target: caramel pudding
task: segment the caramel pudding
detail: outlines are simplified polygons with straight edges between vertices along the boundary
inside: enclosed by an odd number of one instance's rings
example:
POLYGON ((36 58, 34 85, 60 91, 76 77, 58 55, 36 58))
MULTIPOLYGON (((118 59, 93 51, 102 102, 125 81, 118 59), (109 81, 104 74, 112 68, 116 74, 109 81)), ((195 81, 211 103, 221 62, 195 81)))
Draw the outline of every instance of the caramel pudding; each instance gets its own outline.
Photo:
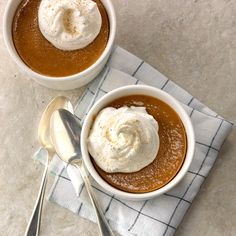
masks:
MULTIPOLYGON (((158 122, 158 128, 159 142, 157 155, 152 162, 140 170, 135 172, 126 173, 122 172, 113 173, 104 171, 98 164, 95 157, 91 157, 93 165, 101 177, 108 183, 114 187, 123 191, 133 193, 144 193, 156 190, 162 187, 171 181, 179 171, 185 159, 187 143, 186 133, 182 121, 176 112, 168 105, 162 101, 153 97, 142 95, 133 95, 120 98, 107 105, 107 107, 120 108, 125 106, 130 107, 145 107, 147 113, 153 117, 158 122)), ((148 151, 145 151, 146 155, 149 155, 148 151)))
POLYGON ((45 75, 55 77, 60 77, 72 75, 80 72, 86 69, 96 62, 103 52, 107 44, 109 35, 109 20, 105 8, 100 0, 94 0, 96 3, 101 15, 102 23, 100 31, 96 38, 87 46, 81 49, 68 51, 59 49, 49 42, 43 35, 39 27, 38 12, 41 0, 23 0, 17 8, 13 21, 12 29, 13 41, 17 52, 26 65, 36 72, 45 75))

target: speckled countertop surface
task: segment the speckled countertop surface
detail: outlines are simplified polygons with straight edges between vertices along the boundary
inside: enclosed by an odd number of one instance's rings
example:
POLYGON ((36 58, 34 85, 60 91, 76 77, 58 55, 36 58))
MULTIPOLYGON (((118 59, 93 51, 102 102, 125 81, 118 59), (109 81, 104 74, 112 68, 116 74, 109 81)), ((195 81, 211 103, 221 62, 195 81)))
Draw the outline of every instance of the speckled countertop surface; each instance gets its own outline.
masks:
MULTIPOLYGON (((231 121, 236 122, 236 0, 146 0, 142 1, 132 0, 114 0, 118 21, 117 43, 121 46, 145 60, 171 79, 182 86, 214 110, 231 121)), ((0 161, 1 165, 0 178, 0 235, 23 235, 26 225, 31 213, 36 198, 43 169, 38 163, 34 163, 30 157, 38 147, 36 136, 38 123, 42 112, 48 102, 55 96, 61 94, 69 96, 74 102, 84 89, 65 92, 60 92, 47 89, 39 85, 21 73, 9 56, 3 42, 1 16, 0 21, 0 148, 0 161)), ((222 148, 219 157, 201 190, 184 219, 176 234, 177 236, 220 235, 236 235, 235 217, 236 213, 236 148, 235 144, 236 134, 235 128, 222 148)), ((46 202, 45 207, 42 230, 42 235, 82 235, 87 236, 98 235, 97 226, 56 205, 46 202)), ((7 0, 0 0, 0 15, 2 16, 7 0)))

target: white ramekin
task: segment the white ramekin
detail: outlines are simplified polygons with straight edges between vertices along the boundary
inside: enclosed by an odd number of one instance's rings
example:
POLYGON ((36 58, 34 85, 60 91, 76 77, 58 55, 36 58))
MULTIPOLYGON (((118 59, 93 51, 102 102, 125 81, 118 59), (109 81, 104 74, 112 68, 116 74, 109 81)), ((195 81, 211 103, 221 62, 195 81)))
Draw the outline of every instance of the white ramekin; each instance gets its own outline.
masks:
POLYGON ((195 139, 193 127, 190 119, 188 115, 177 100, 173 97, 167 93, 159 89, 154 88, 149 86, 139 85, 130 85, 132 86, 127 86, 116 89, 103 96, 99 101, 95 103, 87 115, 82 128, 81 139, 81 144, 82 156, 87 169, 90 173, 97 183, 110 193, 120 198, 131 200, 144 200, 148 199, 153 198, 164 193, 168 191, 176 185, 183 178, 187 171, 194 155, 195 139), (159 99, 163 101, 172 107, 177 113, 181 119, 185 128, 186 133, 187 137, 187 148, 186 157, 184 162, 180 170, 176 176, 167 184, 161 188, 157 190, 147 193, 135 194, 137 193, 130 193, 119 190, 110 185, 104 180, 100 176, 97 172, 92 163, 90 157, 87 147, 87 140, 91 127, 93 123, 94 119, 100 110, 104 108, 109 103, 120 97, 128 96, 129 95, 146 95, 154 97, 159 99))
POLYGON ((5 43, 8 50, 12 58, 21 69, 24 72, 29 76, 42 85, 53 89, 62 90, 66 90, 78 88, 83 86, 88 83, 96 77, 103 68, 107 61, 112 50, 114 42, 116 31, 116 17, 114 9, 111 0, 101 0, 106 9, 109 18, 110 28, 110 32, 108 42, 106 47, 103 53, 95 63, 85 70, 79 73, 70 76, 60 77, 52 77, 43 75, 38 73, 34 71, 25 64, 20 57, 15 49, 14 44, 12 38, 12 23, 15 12, 19 4, 23 0, 9 0, 6 7, 3 20, 3 34, 5 43))

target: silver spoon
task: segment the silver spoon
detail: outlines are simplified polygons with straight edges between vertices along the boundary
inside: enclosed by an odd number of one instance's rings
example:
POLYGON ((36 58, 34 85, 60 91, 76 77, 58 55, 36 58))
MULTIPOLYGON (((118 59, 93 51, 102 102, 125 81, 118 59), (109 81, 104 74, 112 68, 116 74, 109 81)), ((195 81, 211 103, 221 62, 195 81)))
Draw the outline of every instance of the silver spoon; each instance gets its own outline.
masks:
POLYGON ((68 111, 63 109, 59 109, 52 114, 50 125, 50 131, 52 142, 56 151, 56 152, 61 159, 66 162, 72 164, 78 168, 79 168, 81 176, 83 179, 89 196, 96 213, 98 224, 100 230, 100 234, 104 236, 114 236, 114 235, 100 207, 98 202, 95 197, 90 182, 83 164, 82 155, 81 157, 80 141, 81 127, 79 122, 77 118, 73 114, 68 111))
POLYGON ((39 235, 41 216, 42 208, 47 180, 48 165, 52 158, 55 153, 54 147, 53 146, 51 142, 50 133, 50 118, 54 111, 60 108, 63 108, 73 112, 73 108, 71 103, 67 98, 62 96, 57 96, 59 97, 54 98, 48 105, 44 111, 39 124, 38 131, 38 138, 39 142, 44 149, 47 150, 48 156, 47 155, 47 160, 41 183, 40 188, 36 202, 30 219, 25 232, 25 236, 35 236, 39 235))

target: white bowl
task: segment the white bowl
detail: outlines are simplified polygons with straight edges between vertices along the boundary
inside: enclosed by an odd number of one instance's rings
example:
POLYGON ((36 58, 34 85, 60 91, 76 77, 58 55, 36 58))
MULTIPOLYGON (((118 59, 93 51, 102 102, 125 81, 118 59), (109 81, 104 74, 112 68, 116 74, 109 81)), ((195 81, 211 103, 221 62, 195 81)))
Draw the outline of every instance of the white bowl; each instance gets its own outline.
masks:
POLYGON ((131 200, 144 200, 148 199, 153 198, 164 193, 168 191, 179 183, 179 182, 184 176, 188 170, 194 154, 195 138, 192 124, 190 119, 188 115, 177 100, 173 97, 167 93, 159 89, 154 88, 149 86, 139 85, 130 85, 132 86, 127 86, 116 89, 103 96, 99 101, 95 103, 89 112, 85 120, 82 128, 81 139, 81 144, 82 156, 85 164, 92 177, 93 177, 98 184, 110 193, 120 198, 131 200), (187 150, 185 160, 180 170, 176 176, 167 184, 159 189, 151 192, 138 194, 125 192, 114 187, 110 185, 98 174, 91 161, 87 146, 87 140, 91 127, 93 123, 94 119, 100 110, 104 108, 108 104, 113 101, 121 97, 127 96, 129 95, 146 95, 154 97, 159 99, 163 101, 173 108, 177 113, 181 119, 186 131, 187 139, 187 150))
POLYGON ((114 9, 112 4, 110 0, 101 0, 105 8, 109 18, 110 32, 108 42, 104 51, 97 61, 87 69, 79 73, 70 76, 60 77, 52 77, 43 75, 34 71, 24 63, 18 54, 15 48, 12 37, 12 23, 16 10, 18 6, 22 0, 9 0, 5 10, 3 21, 3 34, 5 43, 11 57, 22 70, 24 72, 29 76, 42 85, 52 89, 63 90, 75 89, 76 88, 81 87, 88 83, 92 80, 100 73, 107 61, 111 52, 114 42, 116 31, 116 18, 114 9))

